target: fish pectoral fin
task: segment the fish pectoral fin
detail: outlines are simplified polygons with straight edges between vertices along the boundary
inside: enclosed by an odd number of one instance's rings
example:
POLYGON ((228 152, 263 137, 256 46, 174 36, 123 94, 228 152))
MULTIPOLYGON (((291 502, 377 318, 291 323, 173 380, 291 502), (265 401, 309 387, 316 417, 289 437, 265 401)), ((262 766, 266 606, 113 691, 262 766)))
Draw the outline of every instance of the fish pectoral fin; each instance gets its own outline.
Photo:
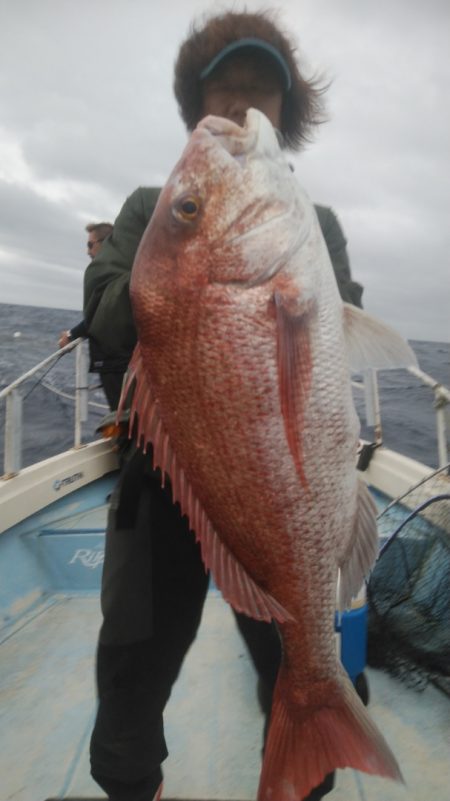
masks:
POLYGON ((353 371, 357 372, 370 367, 383 369, 419 366, 413 351, 406 341, 393 329, 355 306, 343 303, 344 331, 350 366, 353 371))
POLYGON ((358 475, 358 486, 356 512, 353 527, 347 540, 343 544, 337 561, 340 569, 339 592, 339 607, 341 612, 350 606, 352 598, 356 596, 361 588, 365 577, 376 560, 378 552, 378 535, 376 519, 377 510, 371 495, 363 479, 358 475))
POLYGON ((294 460, 301 484, 306 488, 307 484, 304 468, 302 441, 302 428, 304 410, 310 387, 312 370, 309 331, 309 318, 315 307, 314 300, 301 302, 297 297, 289 297, 279 292, 274 292, 277 329, 277 357, 279 396, 285 431, 289 449, 294 460))

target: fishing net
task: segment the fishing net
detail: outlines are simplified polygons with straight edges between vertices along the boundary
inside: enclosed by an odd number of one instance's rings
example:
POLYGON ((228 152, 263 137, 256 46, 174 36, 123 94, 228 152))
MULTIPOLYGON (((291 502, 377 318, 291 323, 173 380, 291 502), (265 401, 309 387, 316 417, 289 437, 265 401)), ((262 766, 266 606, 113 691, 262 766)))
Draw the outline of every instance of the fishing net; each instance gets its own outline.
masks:
POLYGON ((371 666, 385 669, 418 689, 423 689, 430 680, 450 695, 450 483, 447 465, 385 508, 378 518, 381 547, 379 557, 368 583, 368 662, 371 666))

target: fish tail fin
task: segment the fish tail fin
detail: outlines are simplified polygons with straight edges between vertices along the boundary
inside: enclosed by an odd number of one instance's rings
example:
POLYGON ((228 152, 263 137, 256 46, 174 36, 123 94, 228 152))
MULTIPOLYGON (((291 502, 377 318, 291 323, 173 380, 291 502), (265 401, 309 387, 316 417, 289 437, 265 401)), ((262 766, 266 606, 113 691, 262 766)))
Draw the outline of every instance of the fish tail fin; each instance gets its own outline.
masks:
POLYGON ((398 764, 389 747, 370 717, 347 676, 342 669, 342 681, 329 682, 323 704, 300 705, 287 700, 286 683, 287 670, 281 668, 274 695, 270 726, 266 746, 258 793, 258 801, 297 801, 304 798, 323 781, 326 775, 338 768, 351 767, 358 770, 396 780, 403 781, 398 764))

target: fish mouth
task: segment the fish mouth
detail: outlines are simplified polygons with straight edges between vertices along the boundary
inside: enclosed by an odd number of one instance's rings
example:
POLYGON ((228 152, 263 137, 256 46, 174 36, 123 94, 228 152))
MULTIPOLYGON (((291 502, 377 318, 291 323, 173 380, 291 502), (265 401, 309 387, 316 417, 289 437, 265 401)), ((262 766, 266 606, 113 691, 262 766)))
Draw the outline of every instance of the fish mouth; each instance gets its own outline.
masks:
POLYGON ((244 125, 242 126, 235 122, 226 118, 210 115, 201 120, 197 126, 196 130, 207 132, 218 141, 226 151, 240 163, 245 162, 245 157, 251 153, 264 153, 268 155, 274 155, 280 152, 280 144, 279 133, 272 125, 268 118, 261 112, 253 108, 249 108, 246 113, 244 125))
MULTIPOLYGON (((257 273, 232 278, 214 279, 211 283, 222 285, 238 286, 242 288, 252 288, 266 283, 276 276, 308 237, 311 225, 297 225, 291 223, 298 218, 295 198, 278 199, 270 196, 269 199, 256 199, 250 202, 247 208, 231 219, 228 224, 211 243, 212 247, 223 246, 230 251, 230 259, 233 259, 233 250, 238 248, 251 253, 254 237, 260 238, 262 256, 257 273), (277 240, 281 241, 279 250, 271 259, 269 253, 264 253, 264 242, 277 240)), ((213 139, 240 169, 245 169, 250 159, 261 157, 276 161, 280 155, 281 151, 279 134, 265 115, 260 111, 250 108, 246 114, 245 124, 241 126, 231 120, 221 117, 207 116, 198 125, 196 130, 213 139)))

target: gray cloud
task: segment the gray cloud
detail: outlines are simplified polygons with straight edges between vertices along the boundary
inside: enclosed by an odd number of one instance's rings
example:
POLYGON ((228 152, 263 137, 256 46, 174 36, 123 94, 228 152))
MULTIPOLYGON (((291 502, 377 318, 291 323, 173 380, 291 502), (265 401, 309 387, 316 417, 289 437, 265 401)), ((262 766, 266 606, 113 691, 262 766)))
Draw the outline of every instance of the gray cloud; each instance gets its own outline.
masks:
POLYGON ((0 206, 2 210, 0 217, 0 238, 1 246, 8 250, 16 252, 18 257, 23 255, 30 259, 34 256, 42 261, 59 262, 75 268, 80 260, 80 255, 85 246, 81 242, 77 229, 80 225, 72 209, 68 209, 59 204, 41 198, 26 187, 10 185, 0 182, 0 206), (59 258, 64 252, 64 259, 59 258))
MULTIPOLYGON (((4 301, 36 303, 44 286, 45 305, 80 307, 82 274, 86 264, 83 227, 89 219, 114 219, 127 195, 139 184, 159 184, 165 180, 178 157, 186 138, 172 94, 172 68, 177 49, 194 15, 217 7, 206 0, 161 4, 147 0, 122 0, 72 3, 68 0, 0 1, 0 199, 0 287, 4 301)), ((410 337, 449 340, 448 222, 450 207, 446 176, 449 162, 450 121, 447 97, 450 74, 447 43, 450 15, 446 0, 363 3, 358 0, 286 0, 280 3, 280 20, 299 42, 303 61, 311 72, 320 71, 331 81, 328 97, 329 119, 303 154, 293 157, 297 176, 315 201, 332 205, 344 226, 355 277, 365 285, 365 306, 410 337)), ((248 1, 246 7, 258 9, 261 3, 248 1)))

